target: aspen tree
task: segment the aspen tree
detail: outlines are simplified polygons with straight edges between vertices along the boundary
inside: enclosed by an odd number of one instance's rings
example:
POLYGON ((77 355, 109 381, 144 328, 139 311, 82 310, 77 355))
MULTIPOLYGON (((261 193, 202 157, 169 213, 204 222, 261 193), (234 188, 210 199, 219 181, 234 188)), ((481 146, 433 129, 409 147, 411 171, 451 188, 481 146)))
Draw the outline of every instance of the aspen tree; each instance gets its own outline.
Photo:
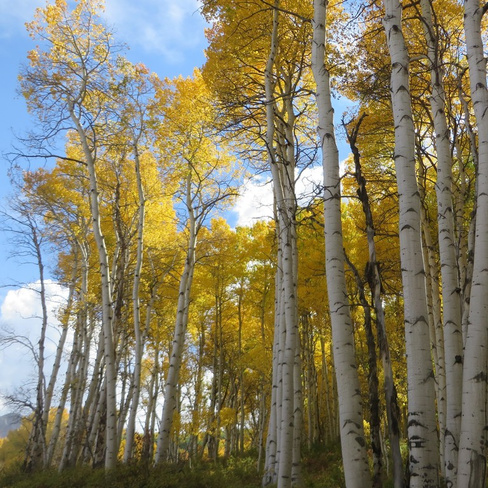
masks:
POLYGON ((421 242, 420 215, 420 201, 416 178, 415 163, 415 137, 411 104, 408 73, 409 65, 408 54, 402 33, 401 4, 395 0, 384 0, 385 16, 383 20, 391 62, 391 78, 390 87, 395 128, 395 148, 394 157, 399 198, 401 259, 404 303, 404 317, 407 359, 408 403, 409 473, 411 487, 436 487, 439 483, 438 474, 439 455, 435 409, 434 379, 430 353, 427 314, 425 275, 421 242))
POLYGON ((469 319, 466 336, 463 377, 461 433, 458 466, 458 487, 481 487, 485 486, 486 468, 486 445, 487 441, 486 400, 488 330, 486 324, 486 318, 488 314, 488 135, 488 95, 486 73, 486 59, 484 54, 481 21, 486 9, 478 0, 466 0, 464 6, 464 25, 472 102, 478 131, 478 158, 477 181, 476 222, 474 249, 473 272, 469 304, 469 319))
POLYGON ((159 87, 157 95, 161 103, 160 110, 164 119, 159 127, 164 143, 160 148, 165 169, 170 169, 175 172, 173 176, 179 183, 179 202, 185 213, 185 261, 179 284, 177 309, 169 362, 169 367, 165 381, 163 410, 160 425, 160 432, 155 462, 159 463, 170 458, 170 444, 174 414, 178 405, 178 391, 180 370, 182 361, 189 315, 190 298, 196 259, 196 251, 198 236, 209 216, 216 207, 235 193, 231 183, 231 176, 233 172, 233 158, 225 151, 226 147, 225 141, 211 138, 212 124, 215 118, 215 112, 208 98, 208 91, 199 71, 195 70, 193 79, 178 78, 174 80, 174 91, 169 89, 163 82, 159 87))
POLYGON ((355 177, 358 187, 357 193, 362 205, 366 226, 366 234, 368 245, 368 256, 367 273, 375 310, 378 342, 383 369, 385 397, 386 410, 391 453, 393 460, 393 478, 395 488, 402 488, 404 483, 404 473, 400 447, 400 415, 396 388, 394 381, 389 345, 386 328, 386 323, 382 292, 382 279, 377 254, 375 239, 376 234, 371 203, 367 187, 367 181, 362 171, 360 151, 356 144, 360 127, 365 115, 363 114, 357 121, 352 129, 347 130, 347 136, 353 156, 355 168, 355 177))
POLYGON ((268 165, 272 175, 278 252, 276 279, 275 314, 275 336, 273 352, 273 393, 267 443, 264 483, 276 482, 279 488, 286 488, 300 483, 300 427, 302 411, 301 402, 301 377, 299 355, 298 315, 297 306, 297 267, 295 171, 295 150, 293 130, 295 120, 291 96, 291 77, 285 73, 282 75, 284 88, 282 106, 278 107, 276 91, 278 76, 275 65, 280 46, 278 37, 279 17, 279 1, 275 0, 272 12, 272 27, 269 51, 264 76, 266 112, 266 144, 268 165), (276 120, 283 121, 282 125, 276 130, 276 120))
POLYGON ((132 65, 126 61, 122 66, 122 60, 118 61, 124 75, 122 83, 115 87, 115 95, 119 101, 121 117, 125 134, 127 146, 131 151, 134 162, 134 170, 137 190, 136 233, 136 261, 133 273, 132 295, 134 335, 135 339, 134 356, 134 367, 131 377, 131 382, 129 390, 131 394, 126 431, 126 440, 124 450, 123 461, 127 462, 132 458, 136 421, 140 396, 142 361, 147 328, 141 326, 141 278, 143 267, 146 212, 146 203, 147 199, 143 175, 145 167, 154 166, 154 162, 144 154, 146 147, 150 145, 147 139, 147 127, 149 119, 148 111, 149 99, 153 91, 153 86, 147 69, 142 65, 132 65))
POLYGON ((462 354, 461 308, 460 287, 458 281, 454 228, 452 188, 452 161, 448 127, 447 123, 444 81, 439 52, 439 42, 436 34, 437 28, 433 21, 433 3, 428 0, 421 0, 422 19, 427 46, 427 54, 431 72, 431 87, 432 93, 430 98, 435 134, 437 161, 437 170, 436 189, 438 212, 438 227, 442 282, 444 342, 444 348, 446 371, 447 410, 445 430, 441 431, 441 440, 444 444, 444 474, 447 483, 456 486, 457 459, 461 414, 462 354))
POLYGON ((30 433, 26 445, 22 469, 27 472, 32 472, 42 470, 46 463, 46 433, 47 423, 44 416, 44 410, 46 402, 46 383, 45 376, 46 346, 49 317, 47 305, 47 291, 45 257, 46 231, 41 220, 34 209, 32 203, 26 196, 22 194, 16 198, 10 201, 11 214, 1 216, 12 223, 7 228, 12 235, 17 248, 17 253, 32 260, 37 268, 39 287, 35 290, 38 295, 41 309, 39 338, 36 346, 27 339, 27 343, 13 335, 1 338, 1 343, 17 342, 27 346, 32 354, 32 359, 35 364, 35 376, 36 380, 35 393, 35 399, 32 403, 31 424, 30 433))
POLYGON ((188 323, 188 311, 190 303, 190 294, 192 285, 195 263, 195 255, 199 226, 196 218, 191 187, 191 168, 187 177, 186 188, 186 206, 188 214, 188 244, 184 268, 180 281, 178 295, 177 314, 171 350, 169 367, 165 381, 164 403, 160 426, 155 462, 159 463, 170 458, 169 452, 174 414, 177 407, 177 390, 185 340, 186 331, 188 323))
POLYGON ((90 203, 92 226, 99 258, 102 302, 102 323, 104 342, 104 350, 106 409, 105 467, 109 469, 115 466, 117 454, 117 414, 115 349, 113 332, 112 281, 106 243, 101 226, 99 190, 96 163, 101 147, 101 137, 96 124, 97 118, 110 116, 110 101, 106 96, 110 79, 108 75, 111 68, 110 59, 115 50, 110 32, 105 29, 96 15, 103 5, 95 0, 81 0, 71 12, 64 0, 57 0, 54 4, 37 9, 35 20, 28 25, 28 29, 34 38, 38 37, 46 44, 47 50, 36 49, 29 53, 30 65, 21 73, 21 87, 30 109, 38 114, 44 128, 44 132, 38 142, 43 143, 54 137, 62 130, 75 132, 81 145, 82 163, 86 168, 90 189, 90 203))
POLYGON ((341 195, 338 152, 335 140, 328 69, 325 65, 326 21, 327 2, 323 0, 314 0, 314 10, 312 51, 312 68, 316 86, 316 101, 319 114, 318 132, 322 151, 324 178, 324 206, 327 286, 328 291, 336 376, 339 400, 339 415, 341 444, 345 479, 347 488, 372 486, 370 476, 363 427, 363 418, 360 388, 357 374, 353 332, 344 273, 344 259, 341 217, 341 195))

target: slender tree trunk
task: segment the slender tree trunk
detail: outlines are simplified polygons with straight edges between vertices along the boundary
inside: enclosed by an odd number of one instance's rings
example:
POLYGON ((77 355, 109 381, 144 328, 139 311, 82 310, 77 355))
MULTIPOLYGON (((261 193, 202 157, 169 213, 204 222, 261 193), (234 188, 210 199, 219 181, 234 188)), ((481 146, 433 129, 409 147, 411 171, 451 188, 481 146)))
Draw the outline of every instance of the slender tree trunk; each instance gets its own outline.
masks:
POLYGON ((192 407, 192 412, 189 453, 190 461, 197 461, 198 457, 198 441, 200 428, 199 428, 203 405, 203 380, 204 370, 203 361, 205 352, 206 336, 205 323, 202 323, 198 342, 198 363, 197 370, 195 374, 195 384, 194 401, 192 407))
POLYGON ((364 312, 364 325, 368 354, 368 375, 369 397, 370 421, 370 430, 371 446, 373 458, 373 469, 372 488, 382 488, 382 456, 380 411, 379 392, 379 385, 377 365, 376 345, 373 332, 371 310, 371 306, 366 298, 365 289, 365 285, 357 269, 346 255, 346 262, 351 269, 355 277, 358 290, 359 300, 364 312))
POLYGON ((461 305, 460 288, 457 269, 452 192, 452 161, 446 113, 444 84, 439 55, 439 46, 432 15, 433 6, 431 0, 421 0, 421 4, 424 30, 428 48, 428 56, 431 67, 431 83, 432 89, 431 104, 434 124, 437 159, 437 173, 436 188, 438 215, 438 228, 442 283, 444 342, 444 349, 446 369, 446 420, 445 429, 441 429, 441 441, 444 445, 444 476, 448 485, 457 486, 457 465, 461 412, 462 359, 463 353, 462 348, 461 305))
POLYGON ((65 378, 63 397, 68 394, 68 390, 71 390, 69 414, 65 437, 64 446, 58 468, 61 471, 70 465, 71 454, 75 441, 82 429, 83 421, 82 403, 84 388, 87 382, 86 373, 83 363, 88 361, 89 353, 87 346, 89 341, 87 335, 87 322, 88 318, 86 298, 88 289, 88 265, 86 249, 80 244, 80 249, 82 254, 81 281, 79 304, 74 341, 65 378))
POLYGON ((123 460, 126 464, 132 458, 136 419, 137 415, 140 395, 140 388, 142 361, 144 346, 144 335, 141 329, 140 318, 140 286, 143 257, 143 248, 145 209, 145 197, 141 174, 141 170, 138 149, 136 144, 134 148, 135 168, 137 183, 139 203, 137 234, 136 266, 135 267, 132 294, 135 343, 135 348, 134 369, 132 377, 132 389, 131 408, 128 422, 126 430, 126 441, 123 460))
POLYGON ((331 404, 331 394, 329 384, 329 375, 328 370, 326 350, 325 339, 323 335, 320 336, 321 352, 321 369, 323 389, 323 393, 322 397, 325 397, 326 419, 325 440, 329 442, 333 440, 335 436, 336 430, 333 425, 336 425, 335 418, 332 411, 331 404))
MULTIPOLYGON (((283 305, 283 265, 284 261, 280 235, 281 231, 280 226, 278 204, 276 196, 279 189, 279 180, 273 172, 276 231, 278 246, 277 268, 275 282, 276 291, 275 302, 275 319, 273 357, 273 373, 271 407, 266 448, 265 469, 263 479, 263 485, 279 483, 279 474, 281 459, 281 430, 283 387, 283 362, 282 357, 284 344, 283 338, 284 334, 283 305)), ((275 135, 275 119, 274 115, 275 101, 274 97, 275 81, 273 72, 278 46, 278 40, 279 0, 275 0, 273 11, 273 21, 270 42, 270 49, 265 70, 266 124, 266 139, 268 164, 271 170, 276 172, 275 135)), ((291 479, 291 457, 288 461, 289 474, 288 478, 291 479)), ((291 450, 291 437, 289 446, 291 450)))
POLYGON ((187 207, 189 214, 189 239, 185 264, 179 287, 176 323, 170 356, 169 367, 165 384, 164 403, 155 462, 158 463, 168 459, 171 435, 171 430, 175 411, 177 407, 177 389, 182 358, 184 347, 190 301, 190 295, 193 277, 195 262, 195 250, 198 230, 192 205, 191 196, 191 176, 189 174, 187 184, 187 207))
POLYGON ((40 287, 39 294, 42 312, 41 321, 41 329, 38 343, 37 362, 37 376, 36 399, 35 407, 32 418, 32 427, 26 450, 26 455, 23 468, 27 471, 33 471, 41 469, 46 463, 46 436, 47 420, 48 416, 44 416, 46 394, 45 373, 44 369, 45 361, 45 349, 46 335, 48 324, 48 315, 46 297, 46 286, 44 274, 44 266, 42 254, 42 236, 36 224, 26 212, 23 216, 26 219, 28 228, 30 232, 31 245, 34 250, 36 262, 39 274, 39 279, 40 287))
POLYGON ((238 430, 239 434, 238 439, 238 450, 241 455, 244 454, 245 430, 245 396, 244 373, 244 367, 242 358, 243 354, 242 334, 243 326, 243 313, 242 309, 243 303, 243 296, 244 284, 242 279, 241 281, 238 296, 238 357, 239 379, 239 426, 238 430))
POLYGON ((416 178, 415 159, 415 137, 410 99, 408 70, 409 66, 408 55, 402 32, 401 4, 393 0, 384 0, 385 12, 384 24, 391 61, 391 93, 395 132, 395 163, 399 198, 400 224, 400 246, 403 288, 404 292, 404 316, 407 360, 409 461, 410 484, 412 488, 439 486, 439 452, 437 434, 434 380, 431 359, 426 298, 425 275, 421 245, 420 210, 420 200, 416 178))
MULTIPOLYGON (((62 356, 68 333, 69 321, 71 315, 75 288, 75 281, 78 267, 77 262, 77 254, 76 253, 75 262, 73 268, 73 276, 70 283, 67 302, 61 323, 63 327, 57 349, 49 383, 46 392, 45 408, 43 421, 46 426, 48 425, 49 417, 54 390, 61 364, 62 356)), ((53 428, 46 453, 44 468, 50 467, 55 446, 58 438, 61 426, 62 415, 68 392, 66 386, 63 389, 60 405, 64 405, 62 409, 58 407, 54 422, 53 428)))
POLYGON ((375 230, 372 211, 366 184, 366 180, 362 173, 360 153, 356 143, 361 123, 365 115, 362 115, 352 130, 347 131, 347 135, 354 158, 355 168, 355 177, 358 184, 358 196, 361 202, 366 223, 366 234, 368 245, 369 261, 367 265, 367 271, 369 284, 373 298, 376 320, 378 343, 383 370, 385 399, 391 453, 393 461, 393 479, 395 488, 404 488, 404 473, 400 447, 400 413, 398 404, 396 387, 393 380, 393 372, 387 335, 382 293, 382 283, 379 264, 376 253, 375 230))
POLYGON ((142 446, 141 460, 149 462, 152 460, 154 441, 155 412, 157 395, 159 388, 159 357, 160 351, 157 345, 154 354, 154 363, 149 387, 148 396, 149 396, 145 421, 144 429, 143 448, 142 446))
POLYGON ((106 385, 106 434, 105 469, 114 469, 117 459, 117 418, 116 387, 115 350, 112 326, 113 311, 112 306, 112 285, 110 275, 110 269, 105 239, 101 229, 99 197, 94 157, 90 148, 83 128, 74 111, 73 106, 70 106, 70 115, 81 141, 89 176, 90 188, 90 206, 94 235, 98 251, 102 290, 102 325, 104 336, 104 350, 106 385))
MULTIPOLYGON (((426 293, 428 312, 428 319, 432 357, 435 368, 435 383, 437 414, 437 420, 440 433, 444 432, 446 427, 446 368, 444 344, 444 333, 441 315, 441 302, 439 281, 438 277, 440 273, 436 261, 432 236, 426 214, 425 209, 421 206, 421 222, 423 242, 424 268, 426 272, 426 293)), ((439 448, 439 456, 442 469, 444 465, 444 445, 441 441, 439 448)))
MULTIPOLYGON (((99 419, 97 415, 99 412, 98 405, 101 401, 100 396, 103 387, 104 349, 103 329, 100 330, 98 348, 92 375, 82 413, 79 418, 75 431, 75 441, 79 441, 82 436, 86 437, 83 447, 83 460, 86 462, 94 461, 94 449, 96 432, 98 427, 99 419)), ((78 457, 81 449, 81 446, 74 442, 70 456, 69 462, 72 466, 78 457)), ((79 395, 83 392, 78 391, 79 395)))
POLYGON ((488 92, 486 84, 486 59, 484 54, 481 27, 481 20, 485 9, 480 5, 479 0, 466 0, 464 20, 472 102, 478 129, 478 155, 476 224, 472 283, 469 306, 469 321, 466 337, 463 377, 462 406, 462 415, 458 469, 458 486, 472 488, 485 486, 486 464, 487 421, 486 416, 487 360, 488 332, 486 321, 488 314, 488 136, 488 92))
POLYGON ((276 483, 277 477, 278 454, 279 434, 278 421, 280 414, 279 402, 281 397, 281 382, 279 382, 281 366, 280 359, 281 345, 280 341, 282 336, 280 333, 281 317, 281 302, 282 302, 280 285, 281 281, 281 252, 278 247, 277 265, 275 283, 275 308, 274 331, 272 370, 272 383, 270 409, 267 438, 266 443, 265 462, 263 478, 263 486, 276 483))
POLYGON ((300 483, 300 428, 302 411, 301 402, 301 384, 296 384, 296 378, 301 378, 300 363, 296 356, 299 345, 297 305, 297 261, 295 217, 296 210, 295 179, 295 161, 293 129, 294 117, 290 94, 290 78, 285 76, 284 82, 285 90, 282 110, 285 115, 281 120, 286 120, 278 137, 278 150, 275 150, 275 109, 273 71, 275 51, 277 44, 276 36, 278 24, 277 8, 275 8, 270 54, 265 74, 265 82, 267 106, 267 135, 268 155, 273 183, 277 222, 276 226, 278 246, 282 265, 278 283, 280 302, 279 323, 275 332, 279 333, 278 370, 277 381, 281 383, 281 396, 277 396, 277 451, 276 463, 278 488, 284 488, 300 483))
MULTIPOLYGON (((471 215, 467 236, 463 235, 462 229, 465 217, 464 206, 466 202, 463 198, 459 206, 458 222, 458 263, 459 281, 461 290, 462 328, 462 344, 465 345, 469 319, 469 309, 470 297, 473 273, 473 266, 474 246, 476 223, 476 191, 475 193, 474 208, 471 215)), ((458 78, 458 96, 462 106, 465 120, 464 130, 468 133, 470 143, 471 155, 476 171, 479 166, 479 157, 476 136, 470 122, 471 114, 466 98, 463 87, 462 80, 458 78)), ((462 151, 458 150, 460 173, 462 194, 462 198, 466 195, 465 174, 465 161, 463 158, 462 151)))
POLYGON ((340 430, 345 480, 348 488, 359 487, 368 488, 371 484, 363 426, 363 418, 359 379, 357 373, 353 330, 349 307, 344 271, 344 259, 341 214, 341 198, 338 149, 335 140, 328 70, 325 65, 326 19, 326 0, 314 0, 313 38, 312 45, 312 70, 316 85, 316 97, 319 116, 318 130, 322 152, 324 175, 324 206, 327 285, 334 352, 334 359, 339 401, 340 430))

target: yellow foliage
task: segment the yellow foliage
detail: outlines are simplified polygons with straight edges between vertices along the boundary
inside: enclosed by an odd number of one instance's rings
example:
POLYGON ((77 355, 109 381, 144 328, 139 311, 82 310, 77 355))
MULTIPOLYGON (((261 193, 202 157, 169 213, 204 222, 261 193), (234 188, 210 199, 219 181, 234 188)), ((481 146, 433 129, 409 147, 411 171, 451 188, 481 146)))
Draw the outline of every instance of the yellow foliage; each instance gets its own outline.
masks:
POLYGON ((228 407, 223 407, 220 411, 219 413, 220 421, 221 426, 224 427, 235 424, 236 422, 237 417, 237 413, 236 409, 228 407))

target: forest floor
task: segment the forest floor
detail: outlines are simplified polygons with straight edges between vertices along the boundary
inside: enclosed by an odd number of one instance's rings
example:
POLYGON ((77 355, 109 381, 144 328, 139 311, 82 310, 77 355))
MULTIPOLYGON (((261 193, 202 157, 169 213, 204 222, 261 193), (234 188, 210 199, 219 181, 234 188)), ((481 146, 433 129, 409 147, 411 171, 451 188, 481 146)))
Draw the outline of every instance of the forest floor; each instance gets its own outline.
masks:
MULTIPOLYGON (((141 464, 121 465, 107 474, 103 469, 92 469, 88 467, 82 467, 65 470, 61 474, 54 470, 35 473, 26 473, 14 467, 0 473, 0 487, 5 488, 261 488, 261 476, 256 469, 256 458, 249 456, 228 459, 226 463, 205 463, 192 467, 188 463, 183 463, 152 468, 141 464)), ((303 468, 304 488, 340 488, 344 486, 340 453, 336 448, 308 454, 304 457, 303 468)))

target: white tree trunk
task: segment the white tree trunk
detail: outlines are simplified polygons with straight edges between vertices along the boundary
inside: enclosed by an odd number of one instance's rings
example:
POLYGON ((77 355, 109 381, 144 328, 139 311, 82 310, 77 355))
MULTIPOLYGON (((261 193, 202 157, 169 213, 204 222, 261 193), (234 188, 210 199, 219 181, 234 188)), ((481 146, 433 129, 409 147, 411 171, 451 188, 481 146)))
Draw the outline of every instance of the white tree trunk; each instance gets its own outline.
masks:
POLYGON ((485 487, 486 459, 486 432, 487 428, 486 409, 488 328, 486 321, 488 314, 488 141, 488 93, 486 83, 486 60, 484 56, 481 28, 483 9, 478 0, 466 0, 464 20, 472 102, 478 129, 478 160, 476 225, 474 251, 473 273, 470 300, 469 320, 466 337, 463 377, 462 408, 462 417, 458 469, 458 487, 485 487))
POLYGON ((344 261, 341 213, 341 194, 339 170, 339 156, 335 140, 329 79, 329 75, 325 64, 325 49, 326 35, 325 30, 327 5, 325 0, 314 0, 313 38, 312 47, 312 70, 317 88, 316 97, 319 116, 319 124, 318 131, 322 150, 324 177, 324 208, 326 255, 326 272, 335 366, 339 401, 340 433, 345 480, 348 488, 358 487, 365 488, 371 485, 371 478, 368 465, 367 448, 364 436, 362 404, 359 381, 356 366, 353 329, 350 314, 344 271, 344 261))
POLYGON ((294 120, 293 106, 291 102, 291 88, 290 77, 284 76, 284 93, 281 109, 285 115, 280 120, 282 127, 279 136, 275 130, 277 104, 275 98, 275 63, 278 47, 278 31, 279 1, 275 0, 269 53, 264 75, 266 104, 266 139, 269 168, 272 174, 275 209, 276 231, 278 246, 278 269, 276 275, 275 333, 273 357, 273 388, 264 477, 263 484, 276 482, 279 488, 287 488, 300 482, 300 461, 301 385, 296 383, 296 379, 301 377, 300 362, 296 360, 296 352, 299 347, 297 304, 297 262, 295 218, 296 209, 295 182, 295 148, 293 132, 294 120))
POLYGON ((275 306, 273 351, 272 362, 272 382, 269 419, 268 424, 268 429, 266 442, 265 461, 263 479, 263 486, 276 483, 277 450, 278 440, 278 429, 277 424, 278 420, 278 398, 281 398, 281 383, 278 379, 280 376, 280 364, 279 360, 280 350, 280 338, 281 336, 279 331, 281 322, 281 293, 279 285, 281 282, 281 253, 278 249, 277 267, 275 275, 275 306))
POLYGON ((431 85, 432 89, 431 104, 434 124, 437 160, 437 175, 436 186, 439 244, 442 284, 444 341, 444 350, 446 370, 446 421, 445 430, 441 430, 441 441, 444 445, 444 475, 448 485, 456 486, 458 452, 461 412, 462 361, 463 353, 462 346, 461 307, 460 286, 458 280, 458 267, 456 257, 452 188, 452 161, 446 113, 444 83, 438 55, 439 47, 432 15, 433 4, 428 0, 421 0, 422 15, 425 35, 427 42, 429 63, 431 67, 431 85))
POLYGON ((384 24, 391 61, 392 70, 390 87, 395 128, 395 162, 399 199, 400 248, 404 299, 404 315, 407 361, 409 462, 410 484, 411 488, 438 486, 439 449, 438 448, 434 381, 431 358, 426 297, 425 274, 422 254, 420 220, 420 201, 416 178, 415 159, 415 138, 410 99, 408 69, 408 54, 402 33, 401 14, 401 4, 396 0, 384 0, 385 12, 384 24))
POLYGON ((115 362, 115 349, 112 326, 113 313, 112 306, 112 287, 107 249, 101 227, 100 210, 97 178, 94 158, 82 126, 76 115, 72 105, 70 105, 70 114, 80 138, 89 176, 90 190, 90 207, 93 231, 98 251, 100 268, 102 296, 102 325, 104 336, 104 350, 106 385, 106 400, 107 406, 105 460, 105 469, 114 469, 117 459, 117 415, 116 386, 117 380, 115 362))
POLYGON ((187 202, 189 239, 185 264, 179 287, 176 322, 169 362, 169 366, 165 383, 164 402, 155 461, 157 463, 168 460, 169 455, 171 432, 174 415, 178 402, 178 391, 179 375, 184 347, 190 301, 190 295, 195 264, 195 250, 197 239, 198 229, 192 205, 191 190, 191 176, 189 174, 187 184, 187 202))
MULTIPOLYGON (((68 297, 67 301, 61 322, 62 328, 61 335, 57 347, 54 361, 49 382, 46 391, 46 395, 43 416, 43 422, 46 427, 48 425, 49 417, 55 386, 60 368, 65 345, 68 333, 69 323, 72 311, 74 293, 76 276, 78 271, 78 252, 75 250, 75 260, 73 264, 73 273, 69 287, 68 297)), ((51 437, 57 440, 59 433, 61 418, 58 419, 59 408, 58 409, 51 437)), ((50 440, 45 460, 45 468, 51 464, 53 450, 50 440)), ((67 390, 65 385, 64 390, 67 390)))
MULTIPOLYGON (((432 237, 424 208, 421 206, 421 224, 424 239, 423 243, 424 267, 426 274, 426 293, 428 312, 429 336, 430 334, 432 360, 435 367, 435 383, 437 414, 437 419, 440 433, 444 433, 446 426, 446 370, 444 346, 444 333, 441 315, 441 302, 439 280, 439 271, 434 253, 434 246, 432 237)), ((439 450, 439 457, 442 469, 444 463, 444 444, 440 441, 439 450)))
MULTIPOLYGON (((70 405, 63 450, 58 469, 60 472, 69 465, 71 456, 72 449, 77 433, 81 430, 82 404, 84 387, 87 382, 86 367, 83 366, 88 363, 89 353, 89 348, 82 348, 90 343, 87 336, 87 307, 86 298, 88 290, 88 255, 86 247, 82 244, 78 243, 82 259, 81 271, 80 304, 77 317, 76 329, 68 366, 65 377, 64 390, 62 394, 63 397, 68 394, 68 390, 71 390, 70 405)), ((54 452, 54 446, 51 447, 52 442, 50 443, 51 457, 54 452)), ((64 409, 63 401, 58 408, 64 409)))
POLYGON ((137 238, 136 265, 134 271, 134 276, 132 294, 134 331, 135 337, 135 348, 134 369, 132 377, 132 394, 130 410, 128 422, 126 430, 126 441, 123 460, 126 464, 132 457, 136 419, 139 406, 142 359, 144 348, 144 335, 141 329, 140 312, 140 286, 143 257, 143 248, 145 213, 145 197, 141 174, 141 170, 138 149, 135 144, 135 170, 137 182, 139 205, 139 215, 137 231, 137 238))
MULTIPOLYGON (((279 466, 279 431, 281 416, 281 403, 282 393, 281 370, 282 364, 281 360, 282 348, 282 286, 281 288, 283 270, 282 249, 278 244, 277 259, 277 268, 275 276, 275 308, 273 354, 272 375, 272 386, 270 412, 266 445, 265 463, 263 479, 263 486, 276 483, 279 466)), ((266 124, 266 137, 268 166, 272 168, 275 162, 274 147, 274 135, 275 131, 274 122, 274 89, 275 83, 273 73, 277 47, 278 22, 279 16, 278 8, 279 2, 275 0, 274 5, 270 44, 270 49, 265 70, 266 124)), ((276 195, 274 190, 275 221, 278 222, 276 195)))

